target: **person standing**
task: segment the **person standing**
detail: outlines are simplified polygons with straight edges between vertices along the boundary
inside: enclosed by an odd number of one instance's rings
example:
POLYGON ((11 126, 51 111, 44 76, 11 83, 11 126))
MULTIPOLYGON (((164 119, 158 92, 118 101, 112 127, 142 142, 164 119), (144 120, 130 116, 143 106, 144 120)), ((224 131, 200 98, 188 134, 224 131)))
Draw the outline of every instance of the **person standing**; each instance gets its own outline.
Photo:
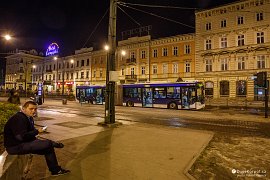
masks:
POLYGON ((10 97, 8 98, 8 102, 14 104, 20 105, 21 104, 19 95, 17 91, 13 91, 15 92, 10 93, 10 97))
POLYGON ((62 148, 65 146, 61 143, 46 139, 39 139, 35 137, 40 133, 45 131, 41 128, 37 129, 34 126, 33 116, 37 113, 37 104, 32 101, 28 101, 22 106, 22 110, 14 115, 9 119, 5 125, 4 130, 4 145, 8 154, 15 155, 29 154, 33 154, 44 155, 45 157, 48 168, 52 175, 56 176, 59 175, 66 174, 70 172, 70 170, 65 170, 59 166, 55 152, 54 148, 62 148))

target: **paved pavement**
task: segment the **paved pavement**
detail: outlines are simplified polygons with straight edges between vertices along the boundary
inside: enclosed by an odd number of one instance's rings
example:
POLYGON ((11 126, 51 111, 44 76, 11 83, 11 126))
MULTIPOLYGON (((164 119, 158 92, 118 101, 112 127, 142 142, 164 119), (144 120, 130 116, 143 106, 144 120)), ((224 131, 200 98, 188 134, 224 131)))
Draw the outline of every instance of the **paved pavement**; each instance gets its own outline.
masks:
MULTIPOLYGON (((48 133, 42 134, 41 137, 63 142, 66 146, 62 149, 56 149, 59 163, 64 167, 71 170, 71 174, 57 177, 52 177, 47 169, 45 161, 42 156, 34 156, 30 173, 29 172, 28 179, 68 179, 72 180, 89 179, 100 180, 143 179, 168 180, 189 179, 190 176, 186 173, 196 158, 212 138, 213 134, 209 132, 180 128, 167 127, 119 120, 123 124, 115 128, 97 126, 98 122, 103 122, 103 118, 99 117, 88 117, 71 113, 65 114, 53 111, 39 110, 39 117, 36 121, 36 125, 41 126, 48 125, 48 133)), ((190 113, 181 113, 182 116, 190 116, 199 117, 203 119, 209 118, 216 119, 220 117, 235 120, 246 120, 253 119, 253 121, 262 121, 266 122, 270 120, 261 117, 255 118, 252 116, 244 114, 233 116, 228 113, 220 114, 214 114, 210 112, 190 113)), ((68 107, 81 106, 76 102, 68 101, 68 105, 62 105, 62 101, 46 100, 44 107, 52 105, 56 105, 68 107)), ((87 105, 82 105, 83 111, 87 105)), ((26 101, 23 98, 22 102, 26 101)))

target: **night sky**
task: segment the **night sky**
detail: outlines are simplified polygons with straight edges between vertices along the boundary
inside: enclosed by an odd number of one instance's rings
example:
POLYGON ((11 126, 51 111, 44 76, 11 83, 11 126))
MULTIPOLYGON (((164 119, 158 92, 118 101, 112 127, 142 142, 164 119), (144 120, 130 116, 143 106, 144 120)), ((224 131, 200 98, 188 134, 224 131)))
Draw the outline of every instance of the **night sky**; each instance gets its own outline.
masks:
MULTIPOLYGON (((74 1, 46 0, 14 0, 12 1, 2 1, 0 8, 0 23, 1 35, 5 31, 4 29, 8 30, 15 38, 12 42, 6 43, 1 38, 0 47, 1 52, 5 52, 9 50, 17 48, 22 49, 34 49, 45 52, 48 45, 53 42, 59 43, 61 53, 63 56, 73 54, 75 49, 92 46, 96 49, 103 47, 107 40, 108 22, 109 11, 104 15, 109 6, 109 0, 78 0, 74 1), (98 27, 97 25, 103 15, 104 17, 98 27), (96 31, 93 30, 97 26, 96 31)), ((235 0, 154 0, 122 0, 122 2, 137 4, 141 4, 180 7, 191 8, 187 9, 155 8, 136 6, 128 4, 128 6, 150 13, 151 13, 191 26, 189 27, 176 23, 171 22, 151 15, 128 8, 124 6, 120 6, 122 10, 118 8, 117 23, 117 39, 121 40, 121 32, 142 26, 152 25, 151 34, 153 38, 165 37, 179 34, 190 33, 194 33, 195 19, 194 15, 195 9, 199 10, 234 2, 235 0)))

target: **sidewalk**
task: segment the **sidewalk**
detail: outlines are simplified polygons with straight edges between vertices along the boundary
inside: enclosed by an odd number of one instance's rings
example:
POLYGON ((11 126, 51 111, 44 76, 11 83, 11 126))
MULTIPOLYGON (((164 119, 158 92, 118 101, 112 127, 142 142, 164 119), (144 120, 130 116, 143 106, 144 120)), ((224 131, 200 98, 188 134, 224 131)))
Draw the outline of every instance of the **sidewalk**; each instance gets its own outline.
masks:
POLYGON ((196 158, 211 139, 213 135, 212 133, 187 129, 151 125, 126 121, 122 121, 123 125, 114 128, 102 127, 96 125, 104 119, 97 117, 93 118, 71 114, 49 114, 44 111, 40 111, 38 116, 42 119, 35 122, 38 125, 48 125, 48 134, 41 135, 41 137, 63 142, 66 146, 62 149, 56 149, 59 162, 62 166, 72 171, 70 174, 57 177, 52 177, 47 169, 44 157, 35 155, 33 159, 32 166, 27 178, 35 180, 40 179, 89 180, 114 180, 139 179, 172 180, 179 179, 183 180, 188 178, 185 174, 188 169, 196 158))

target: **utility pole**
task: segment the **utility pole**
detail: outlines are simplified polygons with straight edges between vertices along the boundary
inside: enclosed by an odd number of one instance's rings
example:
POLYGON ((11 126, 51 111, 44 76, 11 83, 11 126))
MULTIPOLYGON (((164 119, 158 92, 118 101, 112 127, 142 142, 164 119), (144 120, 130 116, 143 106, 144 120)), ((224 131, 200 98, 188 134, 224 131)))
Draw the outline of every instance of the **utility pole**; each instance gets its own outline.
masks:
POLYGON ((111 71, 115 71, 115 61, 116 41, 116 28, 117 0, 110 0, 110 11, 108 35, 108 39, 109 49, 107 61, 106 78, 106 83, 105 110, 105 124, 111 124, 115 123, 115 96, 114 98, 115 90, 115 82, 111 80, 109 75, 111 71))

